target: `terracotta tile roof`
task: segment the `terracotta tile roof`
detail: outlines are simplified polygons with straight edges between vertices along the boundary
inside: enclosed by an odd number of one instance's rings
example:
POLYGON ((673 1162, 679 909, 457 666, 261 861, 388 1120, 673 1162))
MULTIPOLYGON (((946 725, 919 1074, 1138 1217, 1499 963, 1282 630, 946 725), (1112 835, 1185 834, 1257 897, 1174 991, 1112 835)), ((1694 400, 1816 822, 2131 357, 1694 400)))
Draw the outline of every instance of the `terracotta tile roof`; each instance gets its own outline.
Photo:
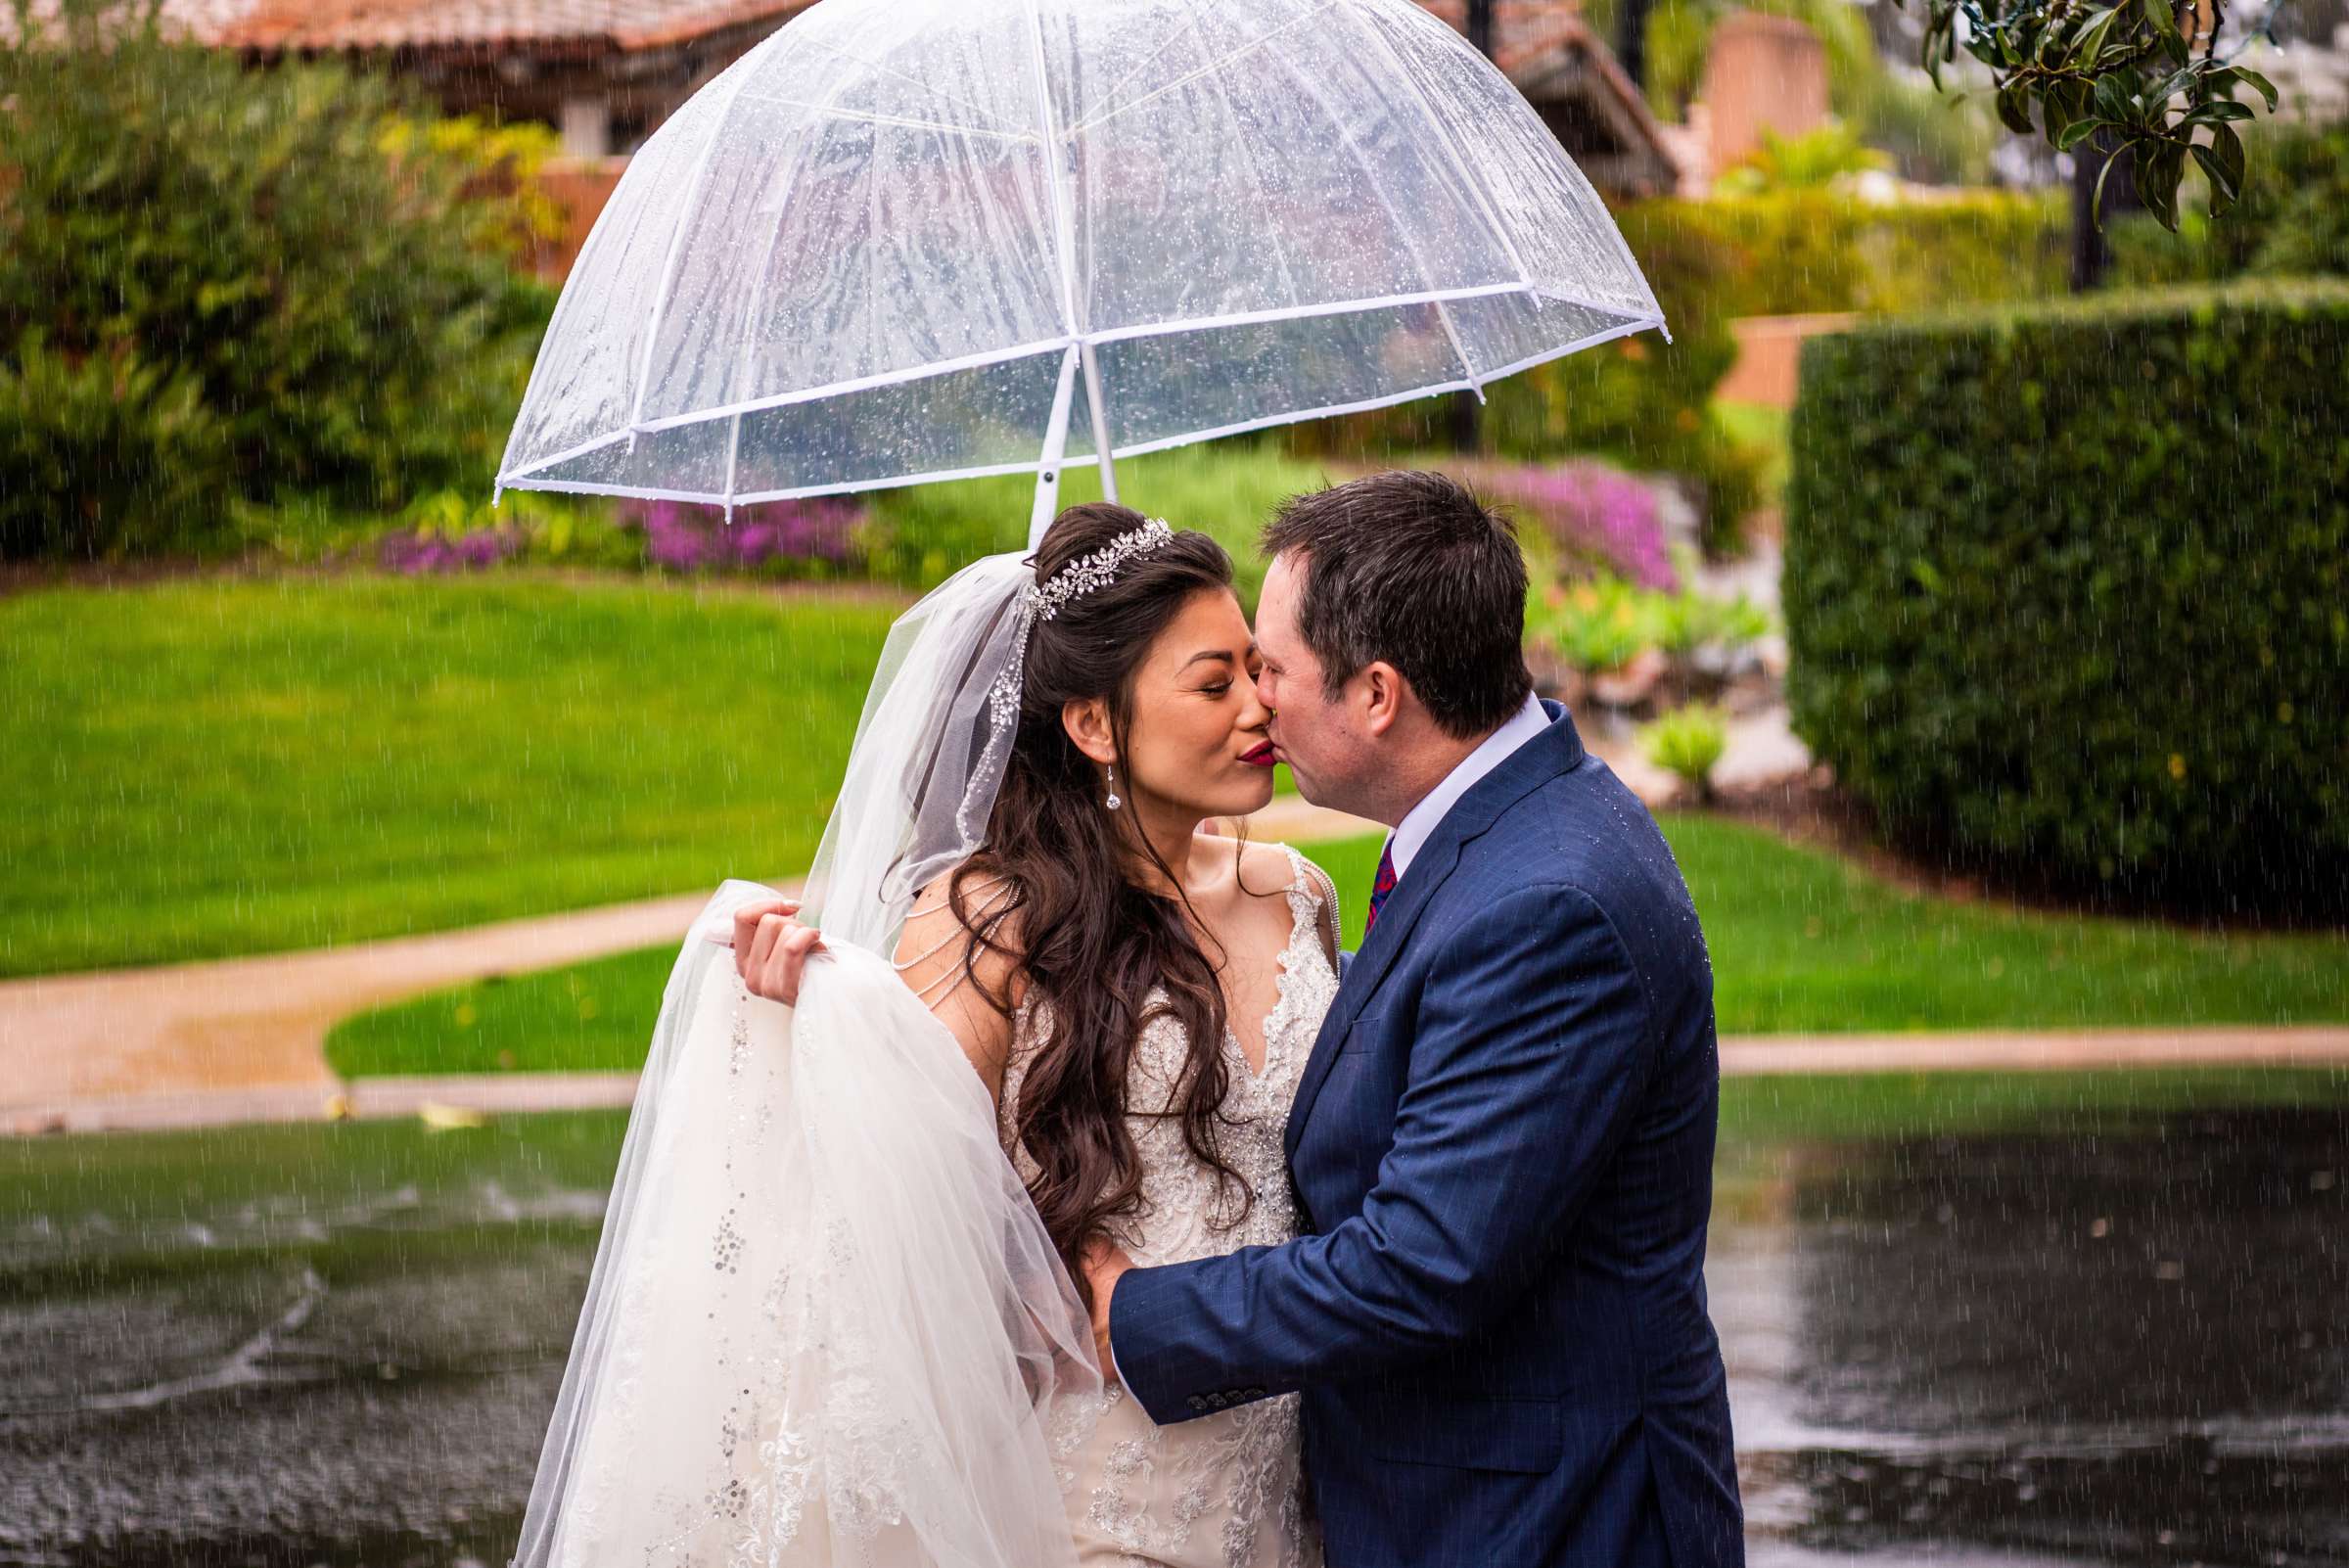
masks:
MULTIPOLYGON (((268 51, 303 51, 475 47, 536 43, 588 44, 624 52, 682 42, 736 24, 788 18, 814 0, 162 0, 164 23, 213 45, 268 51)), ((1562 45, 1590 38, 1579 0, 1496 0, 1496 55, 1505 71, 1562 45)), ((1466 0, 1419 0, 1422 5, 1457 29, 1465 29, 1466 0)), ((52 10, 56 0, 33 0, 36 16, 52 10)))
MULTIPOLYGON (((589 44, 623 52, 684 42, 735 24, 789 18, 814 0, 162 0, 164 22, 208 44, 264 51, 478 47, 531 43, 589 44)), ((1496 54, 1506 70, 1565 43, 1589 38, 1579 0, 1496 0, 1496 54)), ((1419 0, 1455 28, 1465 28, 1466 0, 1419 0)), ((36 16, 52 11, 56 0, 33 0, 36 16)))
MULTIPOLYGON (((162 24, 210 45, 266 52, 302 51, 484 48, 556 45, 624 52, 685 42, 737 24, 785 20, 813 0, 163 0, 162 24)), ((54 0, 35 0, 35 15, 53 10, 54 0)))

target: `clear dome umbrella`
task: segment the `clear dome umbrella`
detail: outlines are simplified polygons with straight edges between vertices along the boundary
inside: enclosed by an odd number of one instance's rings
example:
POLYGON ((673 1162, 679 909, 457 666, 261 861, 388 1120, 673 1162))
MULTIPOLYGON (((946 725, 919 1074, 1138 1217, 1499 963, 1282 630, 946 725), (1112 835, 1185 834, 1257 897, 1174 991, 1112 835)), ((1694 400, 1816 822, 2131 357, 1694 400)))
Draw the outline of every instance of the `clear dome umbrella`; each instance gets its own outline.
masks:
POLYGON ((1051 517, 1064 465, 1094 462, 1114 499, 1116 459, 1252 429, 1466 389, 1627 333, 1665 326, 1657 302, 1602 203, 1541 119, 1492 65, 1411 0, 820 0, 703 87, 636 154, 580 253, 543 341, 497 485, 734 505, 991 474, 1037 475, 1033 537, 1051 517))

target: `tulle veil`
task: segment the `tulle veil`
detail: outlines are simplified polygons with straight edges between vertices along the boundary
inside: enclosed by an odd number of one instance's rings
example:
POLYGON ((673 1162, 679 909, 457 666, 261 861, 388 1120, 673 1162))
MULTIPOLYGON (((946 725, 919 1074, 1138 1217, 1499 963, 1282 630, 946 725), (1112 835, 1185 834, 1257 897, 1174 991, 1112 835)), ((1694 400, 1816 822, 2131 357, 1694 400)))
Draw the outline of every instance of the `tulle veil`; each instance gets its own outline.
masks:
POLYGON ((833 1564, 1027 1568, 1075 1562, 1055 1459, 1081 1441, 1102 1394, 1087 1317, 1022 1184, 998 1146, 990 1097, 952 1038, 898 979, 889 960, 914 892, 978 847, 1010 752, 1032 566, 1010 553, 968 566, 900 618, 887 640, 807 890, 833 960, 811 963, 796 1009, 747 993, 724 945, 734 909, 774 890, 729 878, 688 931, 668 982, 629 1122, 576 1334, 530 1496, 513 1568, 700 1568, 833 1564))

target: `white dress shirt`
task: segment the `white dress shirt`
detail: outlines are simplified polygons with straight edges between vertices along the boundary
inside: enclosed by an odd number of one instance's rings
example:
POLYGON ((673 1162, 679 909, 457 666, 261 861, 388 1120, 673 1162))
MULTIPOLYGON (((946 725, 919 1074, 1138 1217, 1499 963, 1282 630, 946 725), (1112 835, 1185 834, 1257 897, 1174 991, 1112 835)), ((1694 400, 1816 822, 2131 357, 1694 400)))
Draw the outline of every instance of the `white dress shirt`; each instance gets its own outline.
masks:
POLYGON ((1551 720, 1537 695, 1529 693, 1524 707, 1490 734, 1405 815, 1394 831, 1387 848, 1399 882, 1415 856, 1460 798, 1521 747, 1549 727, 1551 720))

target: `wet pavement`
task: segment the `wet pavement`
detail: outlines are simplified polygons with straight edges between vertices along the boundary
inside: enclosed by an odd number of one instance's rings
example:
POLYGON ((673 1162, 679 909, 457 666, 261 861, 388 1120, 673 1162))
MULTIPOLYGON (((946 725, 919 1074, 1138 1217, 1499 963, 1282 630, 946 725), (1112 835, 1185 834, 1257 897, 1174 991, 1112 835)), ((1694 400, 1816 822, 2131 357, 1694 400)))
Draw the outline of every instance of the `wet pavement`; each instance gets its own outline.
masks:
MULTIPOLYGON (((1709 1282, 1728 1363, 1754 1560, 1759 1564, 2349 1564, 2349 1111, 2328 1108, 2183 1114, 2121 1130, 1726 1147, 1709 1282)), ((0 1563, 187 1567, 503 1563, 511 1546, 590 1263, 622 1117, 586 1112, 437 1136, 406 1126, 55 1139, 0 1147, 0 1563)))
POLYGON ((2150 1132, 2105 1137, 1982 1136, 1790 1151, 1783 1222, 1730 1225, 1716 1240, 1707 1276, 1728 1360, 1749 1522, 1760 1561, 1802 1562, 1820 1554, 1996 1562, 2349 1563, 2349 1142, 2340 1111, 2180 1115, 2150 1132))

